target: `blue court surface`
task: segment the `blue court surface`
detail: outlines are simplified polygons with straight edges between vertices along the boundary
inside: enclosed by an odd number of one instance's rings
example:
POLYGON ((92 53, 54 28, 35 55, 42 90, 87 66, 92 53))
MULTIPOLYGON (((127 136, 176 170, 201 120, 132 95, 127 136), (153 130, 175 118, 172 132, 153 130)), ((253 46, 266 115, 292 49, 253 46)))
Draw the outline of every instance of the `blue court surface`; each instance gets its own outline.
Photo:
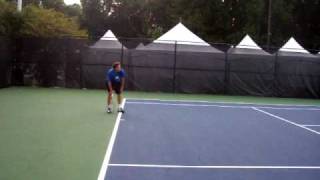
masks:
POLYGON ((320 180, 320 107, 312 106, 268 105, 195 102, 148 100, 126 100, 124 103, 126 114, 119 114, 114 129, 98 179, 115 180, 193 180, 197 179, 206 180, 320 180))

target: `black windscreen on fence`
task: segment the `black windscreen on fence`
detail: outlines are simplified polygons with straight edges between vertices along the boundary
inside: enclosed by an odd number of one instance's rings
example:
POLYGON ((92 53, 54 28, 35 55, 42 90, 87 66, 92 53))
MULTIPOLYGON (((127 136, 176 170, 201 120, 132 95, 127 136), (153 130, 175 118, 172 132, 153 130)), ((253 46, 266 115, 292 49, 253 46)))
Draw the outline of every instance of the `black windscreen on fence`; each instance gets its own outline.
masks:
POLYGON ((12 58, 12 54, 11 50, 12 50, 10 45, 11 43, 8 39, 4 37, 0 37, 0 88, 6 87, 10 85, 11 73, 11 67, 10 61, 12 58))
POLYGON ((128 68, 128 74, 127 76, 132 85, 132 90, 152 91, 173 92, 173 76, 174 72, 175 52, 175 44, 169 44, 153 43, 146 46, 141 47, 134 50, 130 50, 130 57, 127 64, 128 68))
MULTIPOLYGON (((198 93, 244 95, 292 97, 320 98, 320 57, 311 54, 301 53, 278 52, 274 54, 270 54, 260 49, 231 48, 227 51, 218 50, 214 46, 181 44, 177 43, 150 43, 146 45, 141 44, 136 48, 128 49, 117 40, 101 40, 92 44, 86 39, 63 38, 57 39, 27 38, 16 39, 14 51, 9 51, 1 38, 1 51, 6 53, 1 53, 0 71, 1 75, 0 83, 2 87, 8 85, 9 80, 11 85, 20 85, 55 86, 73 88, 96 88, 101 89, 105 88, 105 79, 106 73, 114 61, 120 61, 126 72, 126 90, 171 92, 184 93, 198 93), (11 63, 5 59, 10 59, 11 63)), ((126 44, 140 44, 134 42, 126 44)), ((134 39, 125 41, 138 41, 134 39)))
POLYGON ((175 92, 192 93, 216 93, 220 94, 224 93, 225 89, 225 53, 214 48, 210 46, 188 45, 177 45, 176 61, 175 72, 176 70, 175 79, 175 92))
POLYGON ((12 84, 15 85, 35 85, 47 87, 55 86, 77 88, 81 87, 80 73, 81 69, 81 61, 82 61, 84 52, 88 46, 86 40, 78 39, 68 39, 66 38, 56 39, 25 38, 16 40, 16 48, 14 64, 14 72, 12 84))
POLYGON ((229 66, 228 89, 228 94, 241 95, 248 95, 269 96, 273 95, 275 67, 275 60, 274 56, 269 54, 262 50, 258 49, 230 48, 227 55, 227 61, 229 66))
POLYGON ((276 60, 277 65, 276 66, 276 96, 287 97, 311 97, 320 98, 320 58, 310 54, 301 53, 285 52, 278 52, 276 60))
POLYGON ((127 50, 120 42, 112 40, 100 40, 93 45, 94 46, 89 47, 83 57, 82 66, 82 73, 83 87, 88 88, 98 88, 100 89, 105 88, 105 76, 106 72, 112 65, 113 61, 122 61, 127 58, 127 50))

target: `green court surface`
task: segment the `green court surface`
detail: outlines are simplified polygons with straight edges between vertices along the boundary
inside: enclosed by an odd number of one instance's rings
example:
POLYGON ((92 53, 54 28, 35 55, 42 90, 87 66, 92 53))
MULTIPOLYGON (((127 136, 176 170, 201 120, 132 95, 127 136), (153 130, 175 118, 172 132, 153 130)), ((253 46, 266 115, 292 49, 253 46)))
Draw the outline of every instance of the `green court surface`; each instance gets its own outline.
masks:
MULTIPOLYGON (((104 157, 109 138, 111 134, 116 117, 116 113, 110 115, 105 113, 105 91, 96 90, 61 89, 47 88, 13 87, 11 88, 0 89, 0 180, 86 180, 97 179, 98 174, 104 157)), ((198 95, 157 93, 127 92, 125 98, 150 99, 177 100, 201 100, 217 102, 236 102, 268 104, 320 105, 320 100, 302 99, 271 98, 234 96, 198 95)))

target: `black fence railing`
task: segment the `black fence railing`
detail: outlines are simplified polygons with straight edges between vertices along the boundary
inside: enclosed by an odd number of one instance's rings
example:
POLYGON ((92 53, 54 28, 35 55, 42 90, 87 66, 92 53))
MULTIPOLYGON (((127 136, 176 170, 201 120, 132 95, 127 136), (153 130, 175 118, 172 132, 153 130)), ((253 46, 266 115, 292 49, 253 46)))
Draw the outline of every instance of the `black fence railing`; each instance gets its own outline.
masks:
POLYGON ((287 97, 297 97, 320 98, 320 57, 314 54, 286 52, 278 52, 273 49, 274 54, 270 54, 262 50, 254 49, 237 49, 228 44, 209 44, 212 46, 200 46, 195 43, 159 42, 146 44, 141 44, 146 39, 121 39, 121 43, 117 41, 105 41, 91 42, 85 39, 73 38, 48 39, 34 38, 24 38, 18 39, 13 43, 4 38, 0 38, 1 61, 0 66, 0 87, 6 87, 12 85, 41 86, 48 87, 54 86, 72 88, 105 88, 105 76, 106 72, 114 61, 121 61, 127 75, 127 82, 126 86, 127 90, 146 91, 156 91, 182 93, 198 93, 244 95, 287 97), (122 44, 131 44, 131 49, 127 48, 122 44))

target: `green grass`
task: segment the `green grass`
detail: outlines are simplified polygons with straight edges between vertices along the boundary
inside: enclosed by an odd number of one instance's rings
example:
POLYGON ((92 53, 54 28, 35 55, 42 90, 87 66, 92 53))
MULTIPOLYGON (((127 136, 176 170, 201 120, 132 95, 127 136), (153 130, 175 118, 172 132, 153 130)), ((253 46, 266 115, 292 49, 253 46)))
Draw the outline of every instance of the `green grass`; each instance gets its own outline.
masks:
POLYGON ((102 91, 86 91, 62 89, 9 88, 0 90, 0 162, 0 179, 7 180, 44 180, 58 179, 81 180, 96 179, 105 151, 109 137, 111 133, 116 115, 106 115, 104 112, 104 95, 102 91))
MULTIPOLYGON (((97 178, 111 132, 116 118, 116 114, 108 115, 104 112, 105 102, 105 91, 96 90, 59 89, 47 88, 13 87, 12 88, 0 89, 0 180, 85 180, 97 178)), ((204 100, 218 102, 236 102, 280 104, 320 105, 320 100, 302 99, 290 99, 251 97, 231 96, 196 95, 178 94, 156 93, 128 92, 124 95, 129 98, 139 98, 171 100, 204 100)))

